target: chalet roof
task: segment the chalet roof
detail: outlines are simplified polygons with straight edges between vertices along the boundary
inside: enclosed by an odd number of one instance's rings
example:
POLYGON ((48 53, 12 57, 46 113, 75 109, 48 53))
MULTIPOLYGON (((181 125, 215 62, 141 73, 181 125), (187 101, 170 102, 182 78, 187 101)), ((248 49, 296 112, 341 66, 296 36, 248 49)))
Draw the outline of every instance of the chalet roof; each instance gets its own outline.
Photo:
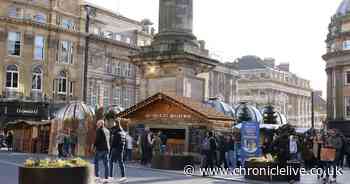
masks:
POLYGON ((221 120, 233 121, 233 118, 224 114, 224 113, 216 111, 215 109, 199 101, 197 101, 187 97, 182 97, 170 94, 160 93, 158 93, 154 95, 122 112, 117 116, 124 118, 130 114, 154 102, 160 100, 164 100, 169 101, 178 105, 182 106, 187 109, 191 111, 201 115, 208 119, 221 120))

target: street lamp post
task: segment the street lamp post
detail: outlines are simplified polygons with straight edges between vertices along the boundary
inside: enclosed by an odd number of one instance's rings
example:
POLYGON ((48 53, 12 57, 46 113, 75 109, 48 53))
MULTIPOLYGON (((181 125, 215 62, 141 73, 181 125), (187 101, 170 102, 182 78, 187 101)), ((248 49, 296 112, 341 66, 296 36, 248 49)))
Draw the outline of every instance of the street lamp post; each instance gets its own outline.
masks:
POLYGON ((315 124, 314 120, 315 122, 314 115, 314 91, 312 91, 311 94, 311 126, 313 130, 315 128, 315 124))
POLYGON ((89 51, 89 44, 90 32, 89 34, 90 28, 89 30, 90 24, 90 16, 94 16, 96 12, 95 13, 96 9, 88 5, 86 5, 85 8, 86 14, 85 31, 87 35, 86 34, 85 45, 85 53, 84 62, 83 85, 83 100, 86 104, 87 96, 87 86, 88 80, 87 82, 88 69, 89 51))

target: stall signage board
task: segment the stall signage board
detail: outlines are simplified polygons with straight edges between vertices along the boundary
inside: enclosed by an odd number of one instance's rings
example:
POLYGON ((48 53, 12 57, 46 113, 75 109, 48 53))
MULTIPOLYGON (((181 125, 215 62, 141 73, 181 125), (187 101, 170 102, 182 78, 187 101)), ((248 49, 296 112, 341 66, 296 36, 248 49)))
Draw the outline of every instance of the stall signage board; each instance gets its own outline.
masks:
POLYGON ((173 114, 163 113, 159 113, 157 114, 146 114, 145 117, 148 118, 163 118, 178 119, 191 119, 191 115, 187 114, 173 114))
POLYGON ((259 123, 257 122, 244 122, 242 123, 241 132, 241 149, 242 157, 245 158, 253 157, 258 156, 260 155, 259 136, 259 123))

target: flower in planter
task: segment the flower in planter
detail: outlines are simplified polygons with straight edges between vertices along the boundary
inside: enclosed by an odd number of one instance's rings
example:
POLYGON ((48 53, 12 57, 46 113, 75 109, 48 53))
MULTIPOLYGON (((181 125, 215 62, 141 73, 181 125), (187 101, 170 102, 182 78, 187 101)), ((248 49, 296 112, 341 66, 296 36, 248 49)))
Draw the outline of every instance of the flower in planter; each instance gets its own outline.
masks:
POLYGON ((62 168, 81 167, 88 167, 90 163, 80 158, 73 158, 75 159, 65 160, 59 160, 61 159, 55 160, 46 159, 44 160, 37 160, 29 159, 25 161, 24 166, 24 167, 33 168, 62 168))

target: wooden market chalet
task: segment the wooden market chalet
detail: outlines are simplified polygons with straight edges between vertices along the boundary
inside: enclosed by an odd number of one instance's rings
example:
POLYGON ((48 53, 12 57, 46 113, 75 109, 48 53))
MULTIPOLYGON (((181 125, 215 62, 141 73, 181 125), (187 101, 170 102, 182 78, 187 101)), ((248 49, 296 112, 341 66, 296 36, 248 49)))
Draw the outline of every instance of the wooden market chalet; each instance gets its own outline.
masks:
POLYGON ((128 129, 133 136, 138 136, 145 127, 149 127, 153 133, 161 131, 167 135, 168 141, 169 152, 174 153, 198 153, 200 144, 208 129, 209 130, 220 132, 230 132, 234 121, 232 117, 228 116, 221 112, 219 112, 203 103, 186 97, 182 97, 170 94, 158 93, 120 113, 117 117, 128 119, 128 129))

